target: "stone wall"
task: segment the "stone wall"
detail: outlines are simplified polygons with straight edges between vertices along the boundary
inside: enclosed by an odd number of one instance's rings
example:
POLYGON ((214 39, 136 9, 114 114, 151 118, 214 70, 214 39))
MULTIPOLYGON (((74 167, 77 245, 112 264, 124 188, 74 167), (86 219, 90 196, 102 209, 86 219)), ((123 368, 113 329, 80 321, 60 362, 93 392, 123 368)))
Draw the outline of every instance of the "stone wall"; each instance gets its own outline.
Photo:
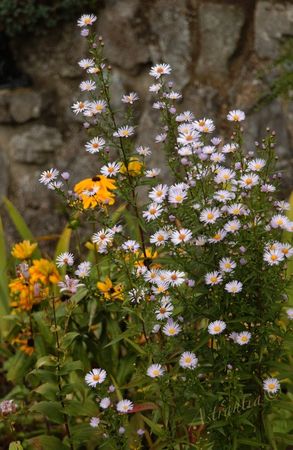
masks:
MULTIPOLYGON (((173 66, 173 79, 184 94, 184 100, 178 108, 193 110, 198 118, 205 116, 213 118, 225 133, 226 125, 222 120, 229 108, 238 107, 249 112, 265 88, 258 72, 279 55, 281 42, 293 33, 293 1, 245 0, 106 0, 99 10, 97 27, 106 44, 106 53, 113 67, 113 102, 118 105, 123 92, 135 90, 144 101, 138 105, 138 143, 151 144, 158 115, 152 111, 148 87, 150 80, 147 72, 153 63, 164 61, 173 66)), ((0 90, 0 196, 7 195, 20 209, 36 234, 42 234, 59 231, 55 195, 49 192, 38 184, 39 173, 44 169, 55 167, 70 171, 74 179, 78 180, 93 173, 92 158, 84 152, 83 143, 85 139, 80 120, 71 113, 70 106, 79 96, 78 86, 81 78, 81 72, 76 64, 79 59, 86 56, 85 40, 81 38, 74 23, 69 23, 41 37, 17 38, 10 44, 18 65, 32 80, 32 87, 0 90)), ((280 156, 280 168, 286 168, 284 186, 288 188, 292 174, 293 110, 292 103, 278 98, 268 106, 249 115, 246 125, 250 145, 263 135, 268 125, 276 130, 278 135, 277 150, 280 156)), ((159 152, 155 153, 153 165, 162 164, 159 152)), ((60 213, 60 222, 65 219, 60 213)))

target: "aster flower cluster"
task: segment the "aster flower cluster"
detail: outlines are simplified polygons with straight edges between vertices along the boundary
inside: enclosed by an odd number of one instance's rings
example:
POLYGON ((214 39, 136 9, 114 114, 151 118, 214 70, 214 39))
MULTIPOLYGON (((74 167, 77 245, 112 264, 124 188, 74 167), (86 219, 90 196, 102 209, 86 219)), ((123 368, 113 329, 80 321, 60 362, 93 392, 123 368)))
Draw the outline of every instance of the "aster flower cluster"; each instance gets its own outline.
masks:
MULTIPOLYGON (((80 411, 89 427, 89 439, 98 439, 99 444, 110 438, 115 448, 126 449, 145 444, 152 448, 179 449, 191 444, 200 450, 226 436, 222 449, 233 449, 239 434, 261 446, 266 443, 263 420, 265 411, 269 411, 272 396, 278 399, 284 378, 282 368, 287 360, 285 343, 291 327, 292 308, 285 308, 288 260, 293 254, 290 237, 293 225, 287 214, 290 205, 276 198, 280 175, 276 172, 275 133, 268 130, 265 139, 247 152, 244 142, 245 113, 238 109, 227 111, 226 118, 231 127, 231 135, 224 137, 216 132, 215 120, 195 117, 191 111, 181 111, 182 94, 176 91, 171 78, 172 70, 169 64, 157 64, 150 68, 150 92, 154 98, 152 107, 159 114, 158 127, 153 136, 153 144, 147 147, 137 139, 134 109, 140 98, 136 92, 125 93, 121 99, 121 109, 114 112, 111 102, 110 88, 111 68, 105 58, 103 39, 94 33, 95 15, 83 15, 77 23, 89 45, 89 57, 78 62, 86 77, 80 84, 81 97, 72 106, 73 113, 81 117, 86 134, 83 157, 91 159, 94 170, 87 178, 71 185, 70 173, 54 168, 43 171, 39 182, 59 194, 68 210, 70 228, 75 238, 71 248, 56 254, 55 263, 61 274, 50 293, 53 298, 53 330, 58 351, 54 356, 61 398, 63 377, 69 376, 64 362, 70 354, 69 366, 85 372, 83 396, 73 392, 61 401, 62 411, 80 411), (169 179, 160 179, 160 168, 148 167, 152 151, 165 151, 170 169, 169 179), (260 401, 248 410, 222 420, 221 413, 247 398, 260 401), (140 197, 141 187, 147 187, 147 194, 140 197)), ((69 417, 66 424, 68 442, 73 439, 70 430, 73 420, 69 417)), ((40 360, 39 367, 52 361, 40 360)))

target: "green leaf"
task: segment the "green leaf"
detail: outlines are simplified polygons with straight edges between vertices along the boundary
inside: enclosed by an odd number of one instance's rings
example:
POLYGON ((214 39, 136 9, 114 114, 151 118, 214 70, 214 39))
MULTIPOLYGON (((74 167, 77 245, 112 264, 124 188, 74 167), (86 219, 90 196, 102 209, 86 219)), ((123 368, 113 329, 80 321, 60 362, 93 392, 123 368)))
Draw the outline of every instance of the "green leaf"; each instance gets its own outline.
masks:
POLYGON ((36 368, 37 369, 44 366, 56 366, 57 362, 55 357, 51 355, 46 355, 48 356, 44 356, 38 359, 35 366, 36 368))
POLYGON ((60 375, 65 375, 77 370, 85 370, 81 361, 69 361, 64 364, 59 372, 60 375))
POLYGON ((41 436, 37 436, 33 438, 28 441, 31 446, 37 450, 68 450, 69 447, 62 443, 61 440, 54 436, 42 435, 41 436))
POLYGON ((1 315, 9 313, 9 297, 8 282, 6 270, 7 270, 7 258, 5 240, 5 236, 2 221, 0 216, 0 313, 1 315))
POLYGON ((77 293, 73 295, 70 299, 70 302, 73 303, 77 304, 87 295, 88 291, 88 289, 82 287, 82 288, 79 289, 77 293))
POLYGON ((60 424, 64 422, 64 417, 60 403, 59 403, 55 401, 41 401, 30 408, 31 411, 40 413, 47 417, 50 420, 55 423, 59 423, 60 424))
POLYGON ((29 367, 33 364, 34 360, 32 357, 30 357, 24 353, 20 350, 9 360, 9 367, 8 371, 6 375, 7 380, 12 382, 15 383, 20 383, 28 371, 29 367))
MULTIPOLYGON (((4 196, 3 201, 5 206, 11 219, 17 230, 22 239, 25 240, 35 241, 34 235, 33 234, 27 225, 22 216, 16 207, 5 197, 4 196)), ((34 251, 33 255, 38 258, 42 256, 38 248, 34 251)))
POLYGON ((80 334, 76 332, 70 332, 63 336, 61 343, 62 348, 66 349, 67 348, 71 345, 76 338, 80 336, 80 334))
POLYGON ((56 393, 58 389, 57 384, 51 383, 48 382, 41 385, 34 390, 37 393, 43 396, 46 400, 50 400, 54 401, 56 398, 56 393))
MULTIPOLYGON (((66 226, 63 231, 57 243, 57 245, 55 251, 55 259, 62 253, 70 251, 69 250, 70 242, 72 231, 72 229, 67 226, 66 226)), ((62 273, 60 274, 65 274, 66 270, 66 267, 64 267, 58 270, 62 273)))
POLYGON ((159 436, 164 432, 162 425, 160 425, 150 420, 150 419, 143 415, 141 415, 141 416, 145 423, 149 426, 153 433, 159 436))
POLYGON ((7 450, 23 450, 23 446, 21 445, 20 441, 14 441, 16 442, 11 442, 9 446, 9 449, 7 450))

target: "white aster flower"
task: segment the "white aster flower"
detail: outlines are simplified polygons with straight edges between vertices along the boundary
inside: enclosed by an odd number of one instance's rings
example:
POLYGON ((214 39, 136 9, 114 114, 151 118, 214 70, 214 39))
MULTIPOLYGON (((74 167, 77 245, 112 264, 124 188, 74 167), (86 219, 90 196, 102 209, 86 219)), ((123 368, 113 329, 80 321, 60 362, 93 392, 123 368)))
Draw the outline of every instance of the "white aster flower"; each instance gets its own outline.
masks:
POLYGON ((80 278, 84 278, 89 276, 91 268, 91 263, 88 261, 86 261, 79 264, 77 270, 75 271, 75 275, 76 275, 80 278))
POLYGON ((103 229, 93 234, 92 238, 92 242, 95 244, 100 245, 107 245, 112 242, 114 236, 113 232, 109 229, 103 229))
POLYGON ((215 223, 218 218, 221 217, 221 213, 219 209, 217 208, 207 208, 202 211, 200 215, 200 221, 206 224, 211 224, 215 223))
POLYGON ((234 261, 229 258, 222 258, 219 263, 219 265, 221 272, 225 272, 228 273, 232 272, 236 267, 236 263, 234 261))
POLYGON ((157 218, 163 213, 163 210, 161 206, 157 203, 151 203, 146 211, 143 211, 143 216, 148 222, 157 218))
POLYGON ((264 192, 268 193, 269 192, 274 192, 276 190, 275 186, 274 186, 271 184, 263 184, 261 187, 261 191, 264 192))
POLYGON ((220 320, 216 320, 218 321, 211 322, 208 326, 208 333, 212 335, 216 335, 222 333, 226 328, 226 323, 220 320))
POLYGON ((136 148, 136 152, 140 155, 146 157, 151 155, 151 151, 149 147, 140 146, 136 148))
POLYGON ((180 357, 179 364, 182 368, 187 369, 192 369, 196 368, 198 363, 198 359, 194 353, 186 351, 187 352, 182 353, 180 357))
POLYGON ((163 333, 168 336, 174 336, 180 333, 181 329, 180 325, 176 322, 175 322, 171 319, 170 318, 163 328, 163 333))
POLYGON ((286 228, 288 224, 288 219, 286 216, 278 214, 273 216, 270 222, 271 227, 274 228, 279 228, 286 229, 286 228))
POLYGON ((239 185, 245 189, 250 189, 259 183, 259 176, 253 173, 251 173, 242 176, 239 181, 239 185))
POLYGON ((183 96, 179 93, 174 91, 170 91, 172 92, 166 94, 166 97, 169 99, 173 100, 177 100, 181 98, 183 96))
POLYGON ((251 338, 251 333, 246 331, 242 331, 244 332, 237 333, 236 342, 237 343, 240 345, 244 345, 248 344, 251 338))
POLYGON ((162 88, 162 84, 160 83, 155 83, 157 84, 153 84, 149 87, 149 91, 154 93, 158 93, 161 88, 162 88))
POLYGON ((229 144, 225 144, 222 149, 222 153, 226 154, 229 153, 234 153, 237 149, 239 147, 238 144, 234 143, 227 143, 229 144))
POLYGON ((224 162, 226 158, 224 154, 218 152, 216 152, 212 154, 211 153, 210 160, 215 163, 220 163, 224 162))
POLYGON ((160 306, 158 310, 155 310, 155 312, 157 320, 161 320, 169 318, 172 314, 174 308, 172 304, 167 301, 163 300, 162 299, 160 306))
POLYGON ((169 282, 171 286, 178 286, 184 283, 185 279, 185 273, 180 271, 166 271, 166 281, 168 281, 169 282))
POLYGON ((155 138, 155 143, 160 143, 165 142, 166 138, 167 138, 167 134, 165 133, 160 133, 162 134, 158 134, 155 138))
POLYGON ((180 113, 180 114, 176 116, 176 121, 179 122, 192 122, 190 121, 194 120, 194 116, 192 112, 188 111, 184 111, 186 112, 180 113))
POLYGON ((219 242, 223 240, 227 234, 226 230, 225 230, 221 229, 223 230, 218 230, 213 236, 208 239, 208 242, 211 243, 215 243, 219 242))
POLYGON ((80 113, 82 113, 88 109, 90 102, 88 101, 76 101, 71 107, 73 111, 76 115, 80 113))
POLYGON ((92 154, 98 153, 104 146, 105 145, 105 141, 103 138, 99 137, 95 137, 85 144, 85 147, 86 151, 92 154))
POLYGON ((134 134, 134 127, 126 125, 126 126, 121 127, 115 132, 113 134, 114 137, 128 138, 130 136, 134 134))
POLYGON ((284 211, 289 211, 290 209, 290 203, 286 201, 276 201, 274 204, 278 210, 283 212, 284 211))
POLYGON ((227 118, 228 122, 229 121, 239 122, 245 120, 245 113, 243 111, 236 109, 238 110, 232 110, 228 113, 227 118))
POLYGON ((279 243, 278 249, 281 251, 286 258, 290 258, 293 254, 293 247, 288 243, 279 243))
POLYGON ((55 180, 59 174, 59 171, 56 169, 50 168, 52 169, 47 170, 42 172, 40 178, 39 177, 39 182, 45 185, 47 185, 51 182, 55 180))
POLYGON ((235 219, 227 222, 224 226, 224 228, 227 232, 234 233, 240 229, 241 228, 241 224, 239 220, 235 219))
POLYGON ((124 399, 120 401, 119 401, 116 406, 117 411, 121 413, 126 413, 130 412, 133 408, 134 407, 133 403, 130 400, 124 399))
POLYGON ((223 280, 221 273, 216 271, 212 271, 214 272, 210 272, 205 275, 205 283, 208 285, 215 285, 220 284, 223 280))
POLYGON ((156 378, 161 376, 164 374, 164 370, 160 364, 152 364, 152 365, 148 367, 147 371, 147 375, 152 378, 156 378))
POLYGON ((234 281, 229 282, 225 285, 225 289, 228 293, 232 293, 233 294, 238 293, 242 291, 243 284, 240 282, 236 280, 232 280, 234 281))
POLYGON ((288 308, 286 311, 288 317, 291 321, 293 318, 293 308, 288 308))
POLYGON ((217 172, 217 174, 214 180, 218 184, 222 183, 226 183, 235 178, 235 173, 233 170, 224 168, 220 168, 217 172))
POLYGON ((239 203, 237 204, 233 204, 229 206, 227 212, 232 215, 236 216, 241 215, 245 215, 247 212, 245 206, 239 203))
POLYGON ((103 100, 95 100, 97 101, 90 102, 84 115, 87 116, 92 116, 103 113, 106 109, 107 107, 107 103, 103 100))
POLYGON ((92 91, 96 89, 96 83, 94 81, 90 80, 85 80, 87 81, 82 81, 79 86, 81 91, 92 91))
POLYGON ((219 190, 218 192, 217 190, 213 196, 214 199, 222 203, 226 203, 226 202, 235 198, 235 194, 232 192, 225 190, 219 190))
POLYGON ((90 420, 90 426, 94 428, 97 428, 99 426, 100 422, 100 418, 98 417, 92 417, 90 420))
POLYGON ((273 249, 271 250, 266 250, 263 257, 264 261, 268 263, 270 265, 277 265, 282 261, 284 260, 284 254, 278 249, 273 249))
POLYGON ((86 383, 91 387, 95 387, 98 385, 96 384, 101 384, 105 381, 107 374, 105 370, 100 368, 95 368, 86 374, 85 379, 86 383))
POLYGON ((102 409, 106 409, 110 406, 111 402, 110 398, 109 397, 105 397, 100 401, 99 405, 102 409))
POLYGON ((263 159, 258 159, 260 158, 249 161, 248 166, 249 170, 259 172, 257 171, 261 171, 266 164, 266 161, 263 159))
POLYGON ((181 132, 178 137, 177 140, 178 144, 184 145, 184 146, 192 144, 195 142, 197 142, 199 139, 200 134, 198 131, 192 130, 190 130, 186 132, 185 133, 181 132))
POLYGON ((145 177, 149 178, 153 178, 159 175, 161 171, 162 170, 158 168, 155 168, 147 170, 145 172, 145 177))
POLYGON ((149 74, 155 78, 158 79, 163 75, 169 75, 171 72, 171 68, 169 64, 165 64, 164 63, 160 64, 157 64, 151 68, 149 74))
POLYGON ((51 183, 47 184, 47 188, 51 190, 54 190, 61 189, 63 185, 63 182, 59 180, 60 181, 56 181, 50 182, 51 183))
POLYGON ((186 191, 186 189, 178 187, 173 187, 169 189, 168 202, 171 204, 181 204, 186 199, 188 195, 186 191))
POLYGON ((57 256, 56 261, 56 266, 60 268, 66 266, 72 266, 74 263, 74 256, 73 254, 68 252, 64 252, 57 256))
POLYGON ((168 186, 165 184, 160 184, 156 186, 150 191, 150 192, 148 196, 155 202, 158 203, 162 203, 167 195, 168 191, 168 186))
POLYGON ((184 229, 177 230, 171 233, 171 240, 174 245, 178 245, 182 243, 185 243, 191 240, 192 238, 192 234, 190 230, 188 229, 182 228, 184 229))
POLYGON ((160 230, 150 236, 150 243, 154 244, 157 246, 162 246, 166 243, 169 238, 169 233, 165 230, 160 230))
POLYGON ((84 14, 78 19, 77 24, 80 27, 86 27, 92 25, 97 19, 97 17, 95 15, 91 14, 84 14))
POLYGON ((88 69, 90 67, 94 66, 94 60, 92 59, 83 59, 78 62, 78 64, 79 66, 84 69, 88 69))
POLYGON ((137 251, 138 250, 140 246, 139 243, 134 240, 126 240, 122 245, 122 249, 126 251, 133 252, 133 253, 137 251))
POLYGON ((277 393, 280 389, 280 382, 275 378, 268 378, 263 381, 263 389, 267 392, 271 394, 273 394, 277 393))
POLYGON ((213 121, 210 119, 203 118, 203 119, 194 122, 194 127, 199 131, 205 133, 210 133, 214 131, 215 130, 215 126, 213 121))
POLYGON ((127 103, 132 104, 139 99, 138 94, 134 92, 130 92, 129 94, 125 95, 124 94, 121 100, 123 103, 127 103))
POLYGON ((119 172, 121 167, 121 163, 119 162, 112 162, 114 163, 109 163, 106 165, 101 167, 100 171, 104 176, 108 177, 112 177, 116 176, 119 172))

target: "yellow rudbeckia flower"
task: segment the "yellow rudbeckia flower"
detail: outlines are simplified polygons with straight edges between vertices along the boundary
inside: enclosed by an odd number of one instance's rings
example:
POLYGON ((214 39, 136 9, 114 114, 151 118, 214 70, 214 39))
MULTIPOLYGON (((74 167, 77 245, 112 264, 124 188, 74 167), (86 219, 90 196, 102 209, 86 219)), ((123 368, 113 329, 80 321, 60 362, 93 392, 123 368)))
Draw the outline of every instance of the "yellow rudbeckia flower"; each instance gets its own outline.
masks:
POLYGON ((105 204, 110 205, 114 204, 115 199, 114 194, 110 191, 116 189, 116 185, 114 180, 111 180, 103 175, 98 174, 92 178, 88 178, 81 181, 74 186, 74 192, 78 194, 80 200, 82 200, 84 209, 93 208, 99 204, 105 204))
POLYGON ((97 287, 103 294, 105 298, 105 299, 112 300, 123 300, 123 295, 122 288, 123 290, 122 284, 118 284, 114 285, 109 277, 105 277, 107 278, 102 282, 97 282, 97 287))
POLYGON ((23 260, 27 259, 32 255, 38 244, 36 243, 32 243, 31 244, 29 240, 25 240, 21 242, 14 245, 11 252, 12 256, 18 259, 23 260))

